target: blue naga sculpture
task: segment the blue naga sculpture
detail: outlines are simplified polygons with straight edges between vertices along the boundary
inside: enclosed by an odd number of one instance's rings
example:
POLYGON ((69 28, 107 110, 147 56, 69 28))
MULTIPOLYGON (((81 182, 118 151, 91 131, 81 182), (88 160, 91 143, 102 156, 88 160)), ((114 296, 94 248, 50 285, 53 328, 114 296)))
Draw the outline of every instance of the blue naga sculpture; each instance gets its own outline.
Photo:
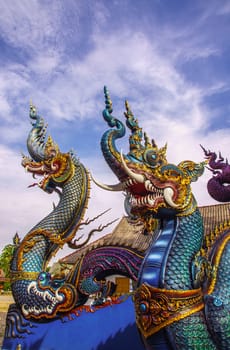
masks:
MULTIPOLYGON (((30 117, 33 121, 27 144, 30 157, 23 157, 22 164, 31 174, 43 176, 38 186, 47 193, 58 192, 60 201, 50 214, 37 224, 25 237, 22 242, 15 240, 15 251, 11 266, 11 277, 12 289, 15 302, 8 311, 3 349, 45 349, 63 350, 73 348, 84 350, 116 350, 171 349, 229 349, 230 338, 229 311, 229 298, 230 284, 228 268, 229 252, 230 223, 226 222, 209 235, 204 237, 202 220, 190 187, 191 182, 197 180, 202 175, 206 162, 213 169, 215 190, 210 194, 218 194, 220 186, 224 194, 228 189, 227 182, 229 170, 227 162, 222 175, 215 154, 204 150, 208 161, 197 164, 188 160, 176 165, 168 163, 166 157, 166 146, 160 148, 143 133, 126 102, 126 125, 132 131, 129 140, 130 149, 128 154, 124 155, 117 150, 115 141, 125 135, 125 125, 112 115, 112 104, 106 87, 105 96, 106 107, 102 114, 110 127, 102 137, 101 144, 103 154, 108 164, 119 179, 119 183, 115 185, 99 185, 108 190, 126 192, 125 207, 130 218, 135 221, 140 220, 145 225, 144 234, 154 234, 154 239, 144 258, 140 252, 121 246, 103 246, 91 250, 78 261, 68 276, 51 276, 46 270, 49 259, 61 247, 66 244, 75 249, 80 248, 75 236, 83 223, 83 218, 89 196, 89 175, 86 169, 72 153, 62 153, 50 137, 46 138, 46 127, 43 119, 38 115, 34 106, 30 107, 30 117), (116 286, 103 278, 113 274, 120 274, 130 278, 137 282, 133 303, 130 297, 125 300, 110 299, 116 286), (101 296, 94 306, 87 305, 90 295, 98 292, 101 296), (139 328, 140 338, 136 328, 135 322, 139 328)), ((89 241, 90 233, 83 245, 89 241)))
MULTIPOLYGON (((89 181, 89 173, 72 152, 62 153, 57 145, 50 136, 46 137, 46 126, 43 118, 38 115, 35 107, 30 105, 30 117, 32 121, 32 127, 27 140, 27 147, 31 157, 23 156, 22 166, 34 176, 41 176, 40 182, 32 185, 37 185, 47 193, 57 192, 60 198, 59 203, 54 207, 52 212, 32 228, 22 241, 15 239, 15 250, 11 264, 11 285, 15 304, 11 305, 7 315, 5 336, 3 346, 4 350, 24 349, 51 349, 60 350, 71 349, 74 342, 76 349, 84 350, 97 349, 126 349, 124 339, 130 338, 138 349, 142 349, 136 328, 132 299, 122 301, 111 297, 116 287, 114 283, 106 281, 105 277, 114 274, 126 276, 136 281, 143 256, 129 247, 109 246, 97 247, 78 260, 70 273, 67 277, 61 275, 51 276, 47 271, 47 265, 50 259, 64 244, 68 244, 72 249, 77 249, 87 243, 94 230, 90 232, 85 242, 77 244, 78 240, 75 236, 83 222, 84 213, 87 207, 90 186, 89 181), (100 295, 93 306, 87 305, 90 295, 100 295)), ((97 228, 101 230, 110 224, 97 228)))
MULTIPOLYGON (((101 146, 105 160, 120 181, 114 185, 105 185, 96 181, 98 185, 107 190, 116 191, 124 191, 126 195, 125 206, 130 217, 135 220, 141 220, 145 226, 145 234, 151 234, 154 229, 158 231, 145 256, 139 272, 138 287, 134 297, 136 320, 145 349, 164 350, 180 349, 189 350, 194 349, 205 350, 230 349, 230 280, 229 271, 230 249, 230 222, 225 222, 208 236, 204 237, 203 222, 190 186, 191 182, 195 181, 201 176, 208 161, 210 166, 214 165, 214 169, 223 168, 220 163, 216 164, 214 154, 206 151, 207 162, 195 163, 191 161, 183 161, 177 165, 168 163, 166 156, 166 146, 159 148, 154 140, 150 141, 147 135, 143 133, 127 102, 125 115, 127 127, 132 131, 129 140, 130 151, 125 155, 118 151, 115 141, 125 135, 125 127, 123 123, 112 115, 112 103, 107 88, 104 88, 106 107, 102 115, 110 128, 102 135, 101 146)), ((229 191, 221 177, 217 175, 212 181, 216 185, 215 190, 217 194, 221 185, 222 190, 221 199, 227 200, 223 193, 229 191)), ((229 182, 229 165, 227 165, 228 175, 229 182)))

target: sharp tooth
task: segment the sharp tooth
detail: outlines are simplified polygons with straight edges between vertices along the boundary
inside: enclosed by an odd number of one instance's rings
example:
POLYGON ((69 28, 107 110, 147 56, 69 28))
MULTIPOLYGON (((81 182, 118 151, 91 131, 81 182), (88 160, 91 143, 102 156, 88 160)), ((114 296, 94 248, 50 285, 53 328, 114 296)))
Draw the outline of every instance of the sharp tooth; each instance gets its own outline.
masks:
POLYGON ((34 281, 32 282, 31 282, 27 288, 28 295, 29 294, 31 294, 31 289, 34 289, 36 292, 36 282, 34 281))
POLYGON ((45 299, 49 300, 49 293, 50 292, 46 291, 42 294, 44 295, 40 295, 43 296, 43 300, 47 300, 45 299))
POLYGON ((146 180, 145 183, 145 188, 147 191, 156 192, 161 191, 161 190, 154 186, 150 180, 146 180))
POLYGON ((144 184, 145 185, 145 189, 148 190, 150 190, 150 184, 151 186, 150 180, 146 180, 144 184))
POLYGON ((37 315, 42 311, 39 309, 40 308, 35 306, 34 309, 34 313, 37 315))
POLYGON ((125 182, 125 186, 126 188, 133 185, 135 182, 136 181, 134 181, 130 178, 125 182))
POLYGON ((151 207, 152 206, 154 205, 154 199, 152 195, 148 195, 147 197, 148 203, 151 207))
POLYGON ((60 294, 59 295, 58 289, 55 293, 56 300, 58 301, 62 301, 64 298, 64 296, 60 294))
POLYGON ((128 182, 128 185, 133 185, 134 182, 130 177, 127 182, 128 182))
POLYGON ((175 203, 174 202, 172 198, 173 198, 174 192, 172 188, 170 187, 168 187, 164 189, 164 198, 167 204, 173 208, 177 208, 179 205, 175 203))
POLYGON ((29 310, 26 309, 26 306, 29 307, 25 304, 23 304, 22 307, 22 311, 24 316, 28 316, 29 314, 29 310))
POLYGON ((47 306, 45 311, 49 314, 51 314, 53 310, 52 311, 52 307, 53 306, 49 305, 47 306))

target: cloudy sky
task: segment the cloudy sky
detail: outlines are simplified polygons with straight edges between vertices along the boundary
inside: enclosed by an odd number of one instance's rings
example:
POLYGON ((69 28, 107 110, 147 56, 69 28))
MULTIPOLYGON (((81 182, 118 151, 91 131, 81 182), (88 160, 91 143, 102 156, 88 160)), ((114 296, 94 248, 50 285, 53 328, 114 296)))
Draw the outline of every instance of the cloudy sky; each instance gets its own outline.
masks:
MULTIPOLYGON (((74 148, 81 160, 97 179, 106 183, 117 182, 103 159, 100 148, 100 138, 107 127, 101 113, 104 107, 103 85, 108 86, 113 103, 114 115, 123 119, 124 100, 128 99, 132 110, 144 130, 161 146, 168 142, 168 161, 176 163, 186 159, 203 161, 203 153, 199 144, 216 151, 221 151, 224 157, 229 156, 230 114, 230 1, 221 0, 172 0, 119 0, 115 1, 85 0, 0 0, 0 184, 1 188, 0 217, 0 249, 10 242, 16 231, 21 237, 51 210, 56 198, 44 193, 37 187, 27 188, 33 181, 31 175, 25 173, 21 165, 21 151, 26 152, 26 140, 30 127, 28 115, 30 98, 49 125, 49 132, 64 152, 74 148)), ((108 208, 113 209, 103 217, 104 222, 123 216, 123 195, 105 192, 93 185, 87 217, 91 217, 108 208)), ((205 174, 193 187, 199 206, 215 203, 206 192, 206 184, 211 172, 206 169, 205 174)), ((121 144, 124 150, 127 139, 121 144)))

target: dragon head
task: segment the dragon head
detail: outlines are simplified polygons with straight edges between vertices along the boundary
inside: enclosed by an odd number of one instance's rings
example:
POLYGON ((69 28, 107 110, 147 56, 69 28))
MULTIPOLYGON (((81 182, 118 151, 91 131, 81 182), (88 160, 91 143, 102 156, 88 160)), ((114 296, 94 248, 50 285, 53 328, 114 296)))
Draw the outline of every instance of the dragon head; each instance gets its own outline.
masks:
POLYGON ((27 297, 26 302, 22 304, 22 312, 25 318, 32 318, 39 319, 44 318, 53 318, 60 312, 66 312, 73 308, 76 302, 77 296, 76 290, 72 284, 65 283, 65 276, 58 276, 52 277, 48 272, 41 271, 38 276, 36 280, 30 282, 27 287, 27 297))
POLYGON ((27 171, 32 172, 34 179, 36 175, 43 176, 42 180, 38 183, 34 183, 32 186, 37 185, 45 191, 51 193, 58 186, 62 187, 62 186, 73 174, 74 169, 70 153, 60 153, 58 146, 49 135, 46 141, 46 131, 47 127, 44 123, 44 120, 37 114, 36 109, 33 105, 30 105, 30 118, 36 122, 32 122, 33 127, 29 134, 27 141, 27 147, 31 157, 23 156, 22 161, 22 165, 27 171))
POLYGON ((227 159, 225 160, 219 152, 219 156, 214 152, 207 150, 202 146, 201 146, 203 150, 208 163, 208 169, 212 172, 213 176, 209 180, 207 186, 208 191, 210 195, 214 199, 219 202, 230 202, 230 165, 227 159))
MULTIPOLYGON (((184 161, 176 165, 168 163, 166 156, 167 145, 159 149, 154 140, 150 141, 146 133, 142 133, 142 128, 139 127, 138 121, 134 116, 130 109, 128 102, 125 102, 126 110, 125 114, 127 127, 131 130, 131 134, 129 138, 129 152, 125 155, 114 150, 114 141, 104 136, 108 131, 101 137, 102 151, 106 150, 105 158, 116 175, 119 179, 119 183, 115 185, 104 185, 95 180, 96 184, 107 190, 116 191, 125 191, 126 195, 126 206, 129 214, 138 217, 158 216, 162 214, 168 213, 168 215, 184 215, 195 210, 196 204, 192 193, 190 184, 201 176, 204 170, 205 162, 197 163, 190 161, 184 161), (113 153, 113 158, 107 156, 108 152, 113 153), (107 145, 103 144, 107 141, 107 145)), ((108 96, 108 91, 105 89, 105 95, 108 96)), ((103 115, 106 114, 104 110, 103 115)))

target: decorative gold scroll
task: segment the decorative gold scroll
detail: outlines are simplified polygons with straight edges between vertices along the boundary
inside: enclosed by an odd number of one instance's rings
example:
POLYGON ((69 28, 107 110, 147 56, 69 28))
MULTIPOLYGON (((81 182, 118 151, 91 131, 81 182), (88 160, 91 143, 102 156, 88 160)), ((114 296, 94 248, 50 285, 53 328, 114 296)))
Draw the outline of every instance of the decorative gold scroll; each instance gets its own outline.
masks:
POLYGON ((137 325, 144 337, 148 337, 157 332, 161 329, 200 310, 204 308, 203 298, 201 289, 188 290, 184 291, 178 290, 170 290, 155 288, 143 283, 137 290, 134 296, 135 307, 136 311, 136 319, 137 325))

